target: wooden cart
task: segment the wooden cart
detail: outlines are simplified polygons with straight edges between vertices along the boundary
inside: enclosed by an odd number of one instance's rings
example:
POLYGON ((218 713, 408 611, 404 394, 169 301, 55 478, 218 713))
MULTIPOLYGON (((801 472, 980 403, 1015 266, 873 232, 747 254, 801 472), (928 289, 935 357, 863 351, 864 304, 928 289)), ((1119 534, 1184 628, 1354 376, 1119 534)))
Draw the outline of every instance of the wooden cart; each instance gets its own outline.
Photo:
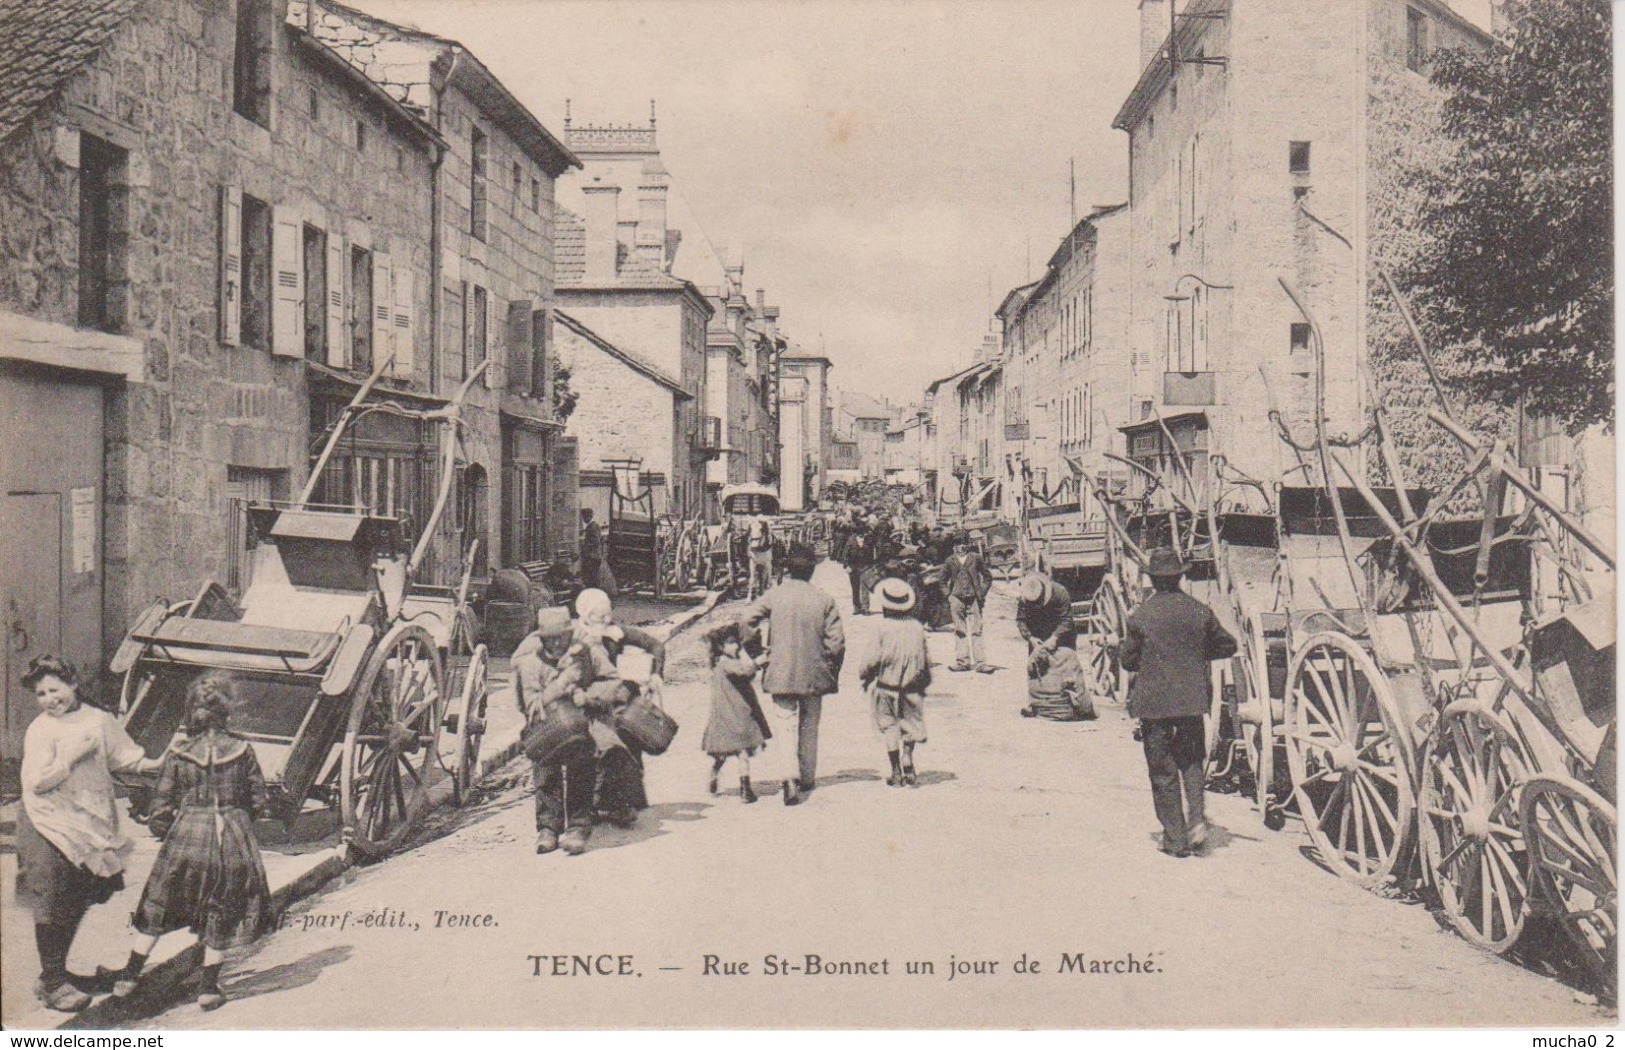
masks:
MULTIPOLYGON (((182 730, 186 689, 195 676, 211 670, 229 671, 238 683, 232 727, 253 745, 281 820, 291 823, 310 802, 339 808, 345 841, 359 860, 379 857, 401 844, 431 806, 431 787, 449 782, 452 796, 463 801, 471 794, 485 728, 488 658, 467 598, 476 549, 469 547, 457 586, 435 586, 417 582, 452 492, 461 447, 463 398, 484 369, 476 370, 449 405, 428 411, 369 397, 384 361, 339 417, 297 503, 253 506, 248 511, 253 544, 250 583, 239 601, 211 583, 190 603, 158 603, 140 616, 113 660, 113 670, 124 675, 121 710, 126 730, 151 756, 161 755, 182 730), (441 473, 434 510, 413 543, 402 517, 376 513, 365 505, 317 505, 311 500, 347 429, 374 411, 435 421, 441 434, 441 473)), ((131 778, 132 796, 151 793, 151 778, 131 778)))

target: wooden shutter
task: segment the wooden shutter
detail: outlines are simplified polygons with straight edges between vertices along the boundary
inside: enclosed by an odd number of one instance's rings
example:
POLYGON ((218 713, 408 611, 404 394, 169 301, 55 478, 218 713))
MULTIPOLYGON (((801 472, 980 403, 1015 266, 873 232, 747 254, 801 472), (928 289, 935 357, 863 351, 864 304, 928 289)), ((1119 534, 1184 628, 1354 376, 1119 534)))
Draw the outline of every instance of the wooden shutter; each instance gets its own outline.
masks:
POLYGON ((241 333, 242 271, 242 248, 241 189, 233 185, 220 186, 220 262, 218 300, 221 343, 230 346, 240 345, 241 333))
POLYGON ((531 318, 531 350, 533 365, 533 385, 529 393, 543 402, 542 407, 546 418, 552 418, 552 392, 553 382, 552 365, 548 343, 548 312, 543 309, 533 311, 531 318))
POLYGON ((493 334, 498 330, 496 324, 496 296, 487 290, 484 307, 484 330, 485 334, 482 359, 490 361, 483 376, 484 386, 488 389, 497 389, 499 384, 498 369, 503 365, 500 356, 493 354, 493 334))
POLYGON ((393 346, 395 357, 392 373, 396 377, 411 380, 415 377, 414 302, 415 286, 414 273, 408 268, 404 266, 395 269, 394 280, 393 346))
POLYGON ((301 214, 285 206, 276 206, 273 211, 272 244, 272 327, 271 350, 275 356, 302 357, 304 350, 303 327, 304 292, 305 281, 301 259, 303 227, 301 214))
POLYGON ((349 368, 352 338, 347 324, 348 310, 346 299, 349 273, 347 241, 335 231, 329 231, 326 249, 327 280, 326 287, 327 365, 344 370, 349 368))
POLYGON ((507 309, 507 319, 505 344, 508 368, 507 377, 507 389, 514 394, 527 395, 531 393, 532 374, 531 361, 531 302, 527 300, 509 302, 507 309))
MULTIPOLYGON (((375 252, 373 256, 372 285, 372 349, 374 366, 393 352, 393 293, 391 263, 389 255, 383 252, 375 252)), ((392 365, 388 374, 395 374, 392 365)))

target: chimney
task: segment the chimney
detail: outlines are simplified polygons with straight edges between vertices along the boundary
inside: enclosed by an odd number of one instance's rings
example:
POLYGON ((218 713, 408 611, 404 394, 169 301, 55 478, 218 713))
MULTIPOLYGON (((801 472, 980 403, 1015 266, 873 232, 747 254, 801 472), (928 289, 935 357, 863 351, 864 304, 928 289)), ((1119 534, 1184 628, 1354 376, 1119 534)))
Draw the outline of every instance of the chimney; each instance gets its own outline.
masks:
POLYGON ((585 201, 585 280, 591 284, 612 281, 617 273, 617 211, 619 187, 602 184, 596 177, 593 183, 582 187, 585 201))
POLYGON ((727 267, 727 298, 725 306, 726 326, 742 337, 749 304, 743 293, 743 264, 736 264, 727 267))
POLYGON ((668 186, 664 174, 646 175, 639 186, 639 209, 634 241, 634 250, 646 263, 663 270, 668 268, 666 253, 667 208, 668 186))
POLYGON ((1170 34, 1169 4, 1175 0, 1140 0, 1139 6, 1140 18, 1140 67, 1142 71, 1155 59, 1170 34))
POLYGON ((756 313, 761 314, 765 309, 765 289, 759 288, 755 290, 756 313))

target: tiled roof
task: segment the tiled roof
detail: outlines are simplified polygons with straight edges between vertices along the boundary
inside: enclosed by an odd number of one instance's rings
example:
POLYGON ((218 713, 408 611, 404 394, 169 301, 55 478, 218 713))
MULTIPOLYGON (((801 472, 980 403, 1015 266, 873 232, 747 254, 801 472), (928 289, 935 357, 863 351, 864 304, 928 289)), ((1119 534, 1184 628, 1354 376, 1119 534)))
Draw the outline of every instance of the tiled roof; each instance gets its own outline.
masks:
POLYGON ((663 370, 631 351, 625 350, 596 333, 580 321, 560 309, 554 315, 557 321, 609 355, 621 361, 626 365, 669 389, 680 397, 689 398, 693 396, 675 379, 663 370))
MULTIPOLYGON (((579 160, 527 109, 475 55, 457 41, 381 19, 331 0, 316 0, 315 38, 368 78, 398 102, 421 116, 429 116, 433 105, 432 73, 436 68, 469 94, 484 113, 505 128, 519 144, 556 176, 569 167, 580 167, 579 160)), ((307 0, 290 0, 286 22, 301 29, 308 28, 307 0)))
POLYGON ((679 290, 689 286, 686 282, 673 276, 638 253, 629 251, 625 245, 617 245, 618 273, 611 282, 596 282, 590 285, 586 281, 586 240, 584 219, 567 210, 559 209, 555 226, 555 275, 557 287, 561 289, 582 288, 617 288, 633 290, 679 290))
POLYGON ((135 10, 138 0, 0 0, 0 142, 9 138, 71 76, 95 58, 114 30, 124 23, 135 10))
POLYGON ((856 392, 843 392, 842 409, 855 419, 890 419, 893 415, 890 410, 868 395, 856 392))

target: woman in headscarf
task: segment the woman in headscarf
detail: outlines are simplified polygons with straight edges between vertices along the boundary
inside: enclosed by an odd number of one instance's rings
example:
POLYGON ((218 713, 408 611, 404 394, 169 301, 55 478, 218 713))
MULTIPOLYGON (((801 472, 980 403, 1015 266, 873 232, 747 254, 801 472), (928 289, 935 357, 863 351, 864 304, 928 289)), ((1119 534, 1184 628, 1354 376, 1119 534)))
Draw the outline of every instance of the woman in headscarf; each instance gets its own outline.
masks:
POLYGON ((659 691, 665 656, 665 643, 647 630, 614 622, 612 602, 607 594, 597 589, 585 589, 576 599, 576 640, 590 657, 593 681, 586 687, 584 707, 592 720, 591 731, 598 746, 598 781, 596 808, 606 821, 626 828, 635 822, 637 812, 649 806, 643 780, 642 751, 616 732, 614 715, 636 697, 640 688, 659 691), (628 647, 645 651, 652 663, 648 680, 637 684, 622 679, 618 663, 628 647))
POLYGON ((25 734, 21 774, 22 803, 17 836, 17 903, 32 910, 42 971, 35 993, 49 1009, 75 1013, 90 1004, 90 991, 103 991, 96 979, 69 974, 66 960, 82 918, 93 904, 104 903, 124 887, 122 874, 133 844, 120 826, 111 773, 124 771, 149 772, 160 767, 162 759, 149 759, 111 714, 80 702, 78 672, 72 664, 51 655, 33 659, 21 682, 33 692, 42 713, 31 722, 25 734))

